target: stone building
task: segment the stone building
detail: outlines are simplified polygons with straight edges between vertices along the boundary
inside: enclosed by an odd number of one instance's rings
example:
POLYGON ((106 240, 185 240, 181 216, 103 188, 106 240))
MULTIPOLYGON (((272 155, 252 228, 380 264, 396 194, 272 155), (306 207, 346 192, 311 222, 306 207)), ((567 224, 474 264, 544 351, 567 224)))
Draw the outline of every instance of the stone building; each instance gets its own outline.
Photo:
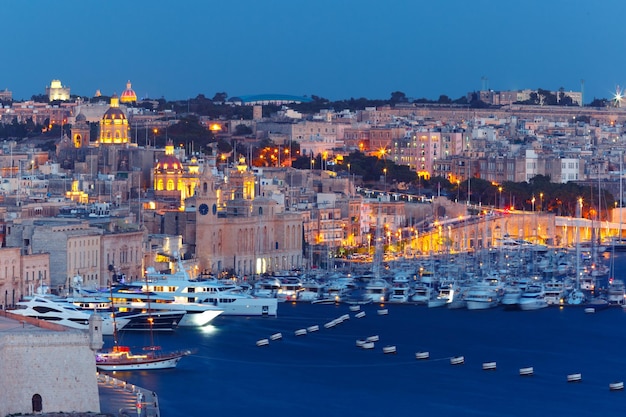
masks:
POLYGON ((298 213, 288 212, 275 200, 263 197, 255 197, 254 190, 255 176, 241 162, 235 171, 228 174, 228 183, 220 181, 210 169, 205 169, 200 181, 196 198, 196 254, 201 270, 216 272, 227 270, 244 275, 294 268, 302 266, 302 216, 298 213))
POLYGON ((41 286, 48 286, 50 274, 49 265, 50 260, 48 253, 31 254, 22 254, 20 248, 17 247, 11 248, 4 247, 0 249, 0 307, 5 308, 10 307, 26 295, 32 294, 41 286))
POLYGON ((98 142, 99 145, 117 145, 129 143, 129 132, 130 128, 125 114, 119 106, 119 98, 114 95, 111 100, 109 109, 105 112, 100 122, 100 130, 98 142))
POLYGON ((94 356, 94 351, 102 347, 101 335, 99 343, 88 332, 69 330, 61 330, 58 325, 48 324, 43 328, 28 323, 35 320, 19 316, 14 316, 20 320, 0 316, 0 387, 0 416, 35 414, 61 412, 87 412, 100 413, 100 405, 94 356))

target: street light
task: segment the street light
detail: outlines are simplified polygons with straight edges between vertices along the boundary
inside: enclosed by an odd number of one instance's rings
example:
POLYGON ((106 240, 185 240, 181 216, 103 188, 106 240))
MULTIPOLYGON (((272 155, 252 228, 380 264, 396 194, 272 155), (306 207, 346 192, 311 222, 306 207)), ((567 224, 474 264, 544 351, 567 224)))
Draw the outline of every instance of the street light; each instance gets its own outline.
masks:
POLYGON ((532 210, 534 213, 535 209, 535 202, 536 200, 534 194, 531 200, 532 206, 532 210))
POLYGON ((543 211, 543 196, 544 196, 543 192, 540 192, 540 211, 543 211))
POLYGON ((501 207, 502 203, 502 190, 503 190, 502 186, 499 186, 498 189, 499 193, 498 210, 501 207))
POLYGON ((384 175, 384 191, 386 194, 386 182, 387 172, 387 168, 385 168, 383 169, 384 175))

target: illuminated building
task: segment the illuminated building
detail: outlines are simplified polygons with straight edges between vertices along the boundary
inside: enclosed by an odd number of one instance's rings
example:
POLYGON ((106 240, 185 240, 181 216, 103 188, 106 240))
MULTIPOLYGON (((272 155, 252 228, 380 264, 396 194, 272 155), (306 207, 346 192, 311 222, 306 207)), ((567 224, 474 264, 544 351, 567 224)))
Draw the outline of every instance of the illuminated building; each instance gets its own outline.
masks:
POLYGON ((153 185, 156 203, 155 208, 160 209, 179 209, 183 207, 184 200, 194 195, 196 187, 198 183, 199 171, 199 167, 194 157, 189 164, 184 165, 174 154, 174 146, 170 140, 165 149, 165 155, 158 160, 154 167, 154 181, 153 185))
POLYGON ((46 93, 49 97, 49 101, 53 101, 57 100, 66 101, 70 99, 70 87, 63 87, 60 80, 52 80, 50 86, 46 88, 46 93))
POLYGON ((133 103, 137 102, 137 96, 132 87, 130 80, 126 83, 126 88, 123 92, 120 97, 120 102, 123 103, 133 103))
POLYGON ((100 134, 98 144, 110 145, 125 144, 129 142, 128 132, 130 128, 125 114, 119 107, 119 98, 115 95, 111 98, 110 107, 104 114, 100 122, 100 134))

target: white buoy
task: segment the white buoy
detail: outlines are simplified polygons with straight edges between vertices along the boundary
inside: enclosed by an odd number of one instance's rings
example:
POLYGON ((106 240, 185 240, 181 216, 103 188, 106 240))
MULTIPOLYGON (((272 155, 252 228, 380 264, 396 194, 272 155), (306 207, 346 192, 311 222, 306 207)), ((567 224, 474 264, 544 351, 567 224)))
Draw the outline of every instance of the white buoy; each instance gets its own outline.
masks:
POLYGON ((595 308, 591 307, 587 308, 586 309, 585 307, 584 312, 588 314, 593 313, 595 313, 595 308))
POLYGON ((265 339, 261 339, 256 342, 256 346, 264 346, 269 345, 269 341, 266 337, 265 339))
POLYGON ((380 309, 377 311, 378 315, 387 315, 388 313, 388 309, 380 309))
POLYGON ((298 336, 306 335, 307 331, 306 329, 299 329, 295 331, 295 335, 298 336))
POLYGON ((534 368, 532 367, 523 367, 525 368, 520 368, 519 373, 522 376, 530 376, 534 374, 534 368))
POLYGON ((396 346, 390 346, 392 345, 383 347, 383 353, 388 354, 395 354, 396 352, 396 346))
POLYGON ((363 346, 366 342, 365 340, 359 339, 360 340, 356 340, 356 346, 359 347, 363 347, 363 346))
POLYGON ((416 359, 421 360, 429 359, 429 352, 416 352, 415 355, 416 359))
POLYGON ((375 342, 379 341, 379 337, 378 335, 374 335, 374 336, 367 337, 366 340, 368 342, 375 342))
POLYGON ((340 318, 338 319, 342 321, 342 322, 350 319, 350 315, 349 314, 345 314, 339 317, 340 318))
POLYGON ((485 370, 496 370, 496 362, 494 361, 492 362, 486 362, 482 364, 482 369, 485 370))
POLYGON ((352 305, 349 307, 350 311, 355 312, 359 311, 360 310, 360 306, 358 305, 352 305))
POLYGON ((620 381, 621 382, 613 382, 609 384, 609 389, 612 391, 623 390, 624 388, 624 382, 620 381))
POLYGON ((356 314, 355 315, 356 318, 361 318, 365 317, 366 313, 363 311, 360 312, 356 314))
POLYGON ((306 328, 307 332, 311 333, 319 330, 319 326, 317 325, 313 325, 306 328))
POLYGON ((567 375, 567 382, 580 382, 582 379, 582 374, 580 373, 573 373, 575 374, 571 374, 567 375))
POLYGON ((276 334, 272 334, 270 337, 271 340, 274 341, 281 339, 282 339, 282 333, 274 333, 276 334))
POLYGON ((450 358, 450 364, 453 365, 459 365, 464 363, 464 357, 462 356, 457 356, 450 358))
POLYGON ((365 342, 361 347, 364 349, 373 349, 375 345, 374 342, 365 342))

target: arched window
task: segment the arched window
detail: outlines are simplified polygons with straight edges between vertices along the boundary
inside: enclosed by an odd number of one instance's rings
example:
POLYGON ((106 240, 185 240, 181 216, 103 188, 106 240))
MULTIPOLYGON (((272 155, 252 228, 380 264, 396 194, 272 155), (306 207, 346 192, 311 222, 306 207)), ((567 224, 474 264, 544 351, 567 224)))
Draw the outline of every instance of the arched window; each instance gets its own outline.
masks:
POLYGON ((173 191, 174 189, 174 181, 170 179, 170 180, 167 181, 167 191, 173 191))
POLYGON ((208 191, 208 187, 206 182, 204 182, 203 185, 203 192, 206 193, 208 191))
POLYGON ((162 189, 163 191, 163 180, 161 179, 160 178, 157 182, 157 190, 161 191, 162 189))

